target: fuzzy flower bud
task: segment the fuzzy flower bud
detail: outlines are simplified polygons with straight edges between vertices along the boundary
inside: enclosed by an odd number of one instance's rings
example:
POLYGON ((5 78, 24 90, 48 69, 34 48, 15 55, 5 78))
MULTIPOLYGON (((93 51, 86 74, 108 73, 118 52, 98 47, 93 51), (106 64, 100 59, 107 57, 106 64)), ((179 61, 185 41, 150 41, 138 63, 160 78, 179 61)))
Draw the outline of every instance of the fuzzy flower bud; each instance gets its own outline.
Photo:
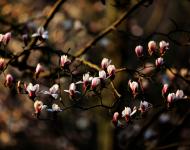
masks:
POLYGON ((38 77, 40 73, 44 71, 44 68, 43 67, 39 62, 36 67, 36 72, 35 70, 36 77, 38 77))
POLYGON ((143 55, 143 48, 140 44, 139 46, 136 46, 135 51, 136 55, 138 56, 136 57, 142 57, 143 55))
POLYGON ((5 59, 4 58, 0 58, 0 70, 2 71, 4 67, 5 61, 5 59))
POLYGON ((6 87, 11 87, 13 83, 13 79, 14 80, 12 75, 11 74, 7 74, 6 77, 5 83, 4 83, 6 87))
POLYGON ((160 57, 156 59, 155 63, 157 67, 161 67, 164 63, 164 61, 162 57, 160 57))
POLYGON ((164 84, 162 90, 162 95, 166 94, 168 90, 168 86, 169 88, 168 84, 164 84))
POLYGON ((61 68, 65 68, 69 66, 67 65, 70 65, 71 61, 70 58, 69 60, 67 55, 62 55, 60 60, 60 64, 61 68))
POLYGON ((156 42, 154 41, 150 41, 148 44, 148 51, 150 55, 151 55, 156 52, 156 47, 157 49, 156 42))
POLYGON ((137 92, 138 88, 138 83, 134 81, 132 82, 130 79, 128 83, 128 84, 130 88, 132 91, 132 92, 134 96, 137 92))
POLYGON ((167 97, 167 102, 170 104, 173 102, 176 97, 175 93, 169 93, 167 97))
POLYGON ((101 82, 99 78, 98 77, 94 77, 92 80, 91 84, 91 88, 92 90, 96 88, 96 87, 100 85, 101 82))
POLYGON ((34 109, 36 114, 38 114, 42 111, 43 107, 43 102, 41 101, 36 100, 34 103, 34 109))
POLYGON ((109 65, 107 68, 107 72, 110 78, 114 78, 115 77, 115 73, 116 69, 114 65, 109 65))
POLYGON ((125 117, 126 122, 128 122, 130 118, 131 112, 132 112, 130 107, 125 107, 125 108, 122 112, 122 117, 125 117))
POLYGON ((166 51, 167 50, 169 49, 169 43, 164 41, 160 41, 159 45, 160 49, 160 54, 164 54, 166 51))
POLYGON ((111 60, 107 59, 108 58, 103 58, 101 64, 101 68, 104 70, 106 70, 109 65, 111 64, 111 60))

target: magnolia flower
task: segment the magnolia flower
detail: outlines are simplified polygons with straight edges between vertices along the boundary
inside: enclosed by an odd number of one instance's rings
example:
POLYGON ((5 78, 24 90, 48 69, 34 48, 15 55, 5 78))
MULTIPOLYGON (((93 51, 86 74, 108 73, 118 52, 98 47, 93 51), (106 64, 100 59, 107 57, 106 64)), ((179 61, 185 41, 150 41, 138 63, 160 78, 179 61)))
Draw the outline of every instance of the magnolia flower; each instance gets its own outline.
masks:
POLYGON ((146 101, 141 101, 140 104, 140 108, 139 108, 142 113, 148 110, 149 108, 149 103, 146 101))
POLYGON ((87 73, 83 75, 83 80, 81 81, 79 81, 75 84, 81 84, 82 82, 83 86, 83 92, 85 92, 88 85, 91 81, 90 78, 91 78, 89 73, 87 73))
POLYGON ((115 73, 116 69, 114 65, 109 65, 107 68, 107 72, 110 78, 114 78, 115 77, 115 73))
POLYGON ((3 45, 7 45, 9 42, 11 38, 11 32, 7 32, 7 33, 3 35, 4 34, 0 34, 0 43, 3 43, 3 45))
POLYGON ((39 84, 37 84, 33 86, 32 82, 31 84, 30 82, 29 84, 26 88, 27 94, 28 92, 29 98, 30 98, 34 100, 34 99, 36 96, 36 95, 39 91, 39 84))
POLYGON ((107 79, 106 78, 106 72, 104 70, 100 70, 102 71, 99 71, 99 78, 103 80, 107 79))
POLYGON ((138 56, 136 57, 142 57, 143 55, 143 48, 140 44, 139 46, 136 46, 135 51, 136 55, 138 56))
POLYGON ((113 123, 116 128, 118 124, 118 120, 119 114, 120 113, 116 112, 113 114, 112 123, 113 123))
POLYGON ((164 63, 164 61, 162 57, 160 57, 156 59, 155 63, 157 67, 161 67, 164 63))
POLYGON ((182 99, 187 97, 183 95, 185 94, 184 93, 183 90, 177 90, 175 96, 176 99, 182 99))
POLYGON ((0 58, 0 70, 3 70, 5 62, 5 59, 4 58, 0 58))
POLYGON ((169 88, 168 84, 164 84, 162 90, 162 95, 166 94, 168 90, 168 86, 169 88))
POLYGON ((125 107, 125 108, 122 112, 122 117, 125 117, 126 122, 128 122, 130 118, 130 116, 132 112, 130 107, 125 107))
POLYGON ((38 77, 40 73, 44 71, 44 69, 40 63, 38 63, 36 67, 36 72, 35 70, 36 77, 38 77))
POLYGON ((60 64, 61 68, 63 68, 68 67, 68 66, 71 62, 71 60, 67 58, 69 57, 66 55, 62 55, 60 59, 60 64))
POLYGON ((159 45, 160 49, 160 54, 164 54, 166 51, 167 50, 169 49, 169 43, 164 41, 160 41, 159 45))
POLYGON ((81 93, 78 91, 76 91, 76 87, 75 83, 71 83, 69 87, 69 90, 63 90, 68 93, 70 93, 68 94, 72 97, 71 98, 75 96, 77 92, 78 93, 81 93))
POLYGON ((157 49, 156 42, 154 41, 150 41, 148 44, 148 51, 150 55, 151 55, 156 52, 156 47, 157 49))
POLYGON ((52 108, 51 109, 47 109, 47 111, 54 112, 61 112, 62 111, 60 107, 56 104, 52 104, 52 108))
POLYGON ((103 58, 101 64, 101 68, 104 70, 106 70, 109 65, 111 64, 111 60, 107 59, 108 58, 103 58))
POLYGON ((175 93, 169 93, 167 97, 167 102, 170 104, 174 101, 176 97, 175 93))
POLYGON ((32 34, 32 37, 38 37, 41 39, 39 40, 44 40, 48 39, 48 31, 45 30, 44 27, 39 27, 36 33, 32 34))
POLYGON ((98 77, 94 77, 91 82, 91 88, 92 90, 99 86, 101 82, 101 81, 98 77))
POLYGON ((138 87, 138 83, 134 81, 132 83, 131 80, 129 80, 128 84, 130 88, 131 89, 133 94, 135 95, 137 93, 138 87))
POLYGON ((12 75, 11 74, 7 74, 6 77, 4 85, 7 87, 11 87, 13 83, 13 79, 14 80, 12 75))
POLYGON ((58 97, 59 85, 58 84, 54 84, 49 90, 50 91, 41 91, 41 93, 50 95, 55 99, 59 98, 58 97))
POLYGON ((47 106, 42 104, 44 103, 43 102, 38 100, 37 100, 34 102, 34 106, 35 114, 38 114, 39 115, 43 109, 47 108, 47 106))

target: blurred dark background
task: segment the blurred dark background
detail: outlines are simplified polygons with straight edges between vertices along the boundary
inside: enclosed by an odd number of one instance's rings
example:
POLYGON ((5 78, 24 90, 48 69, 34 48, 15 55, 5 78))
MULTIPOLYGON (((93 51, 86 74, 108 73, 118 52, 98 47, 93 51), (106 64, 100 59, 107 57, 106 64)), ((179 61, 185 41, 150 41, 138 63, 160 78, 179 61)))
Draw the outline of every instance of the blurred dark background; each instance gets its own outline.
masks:
MULTIPOLYGON (((4 87, 4 77, 1 73, 0 82, 0 149, 44 149, 49 150, 53 149, 78 150, 98 150, 143 149, 173 149, 186 150, 190 149, 190 127, 189 110, 190 104, 187 100, 179 103, 171 110, 162 109, 163 100, 161 93, 162 84, 167 83, 171 86, 171 91, 176 91, 178 88, 184 90, 185 95, 189 96, 190 87, 188 83, 172 74, 167 68, 149 79, 142 79, 142 83, 145 88, 145 99, 155 106, 144 118, 134 120, 130 125, 123 129, 119 129, 114 127, 111 122, 112 116, 115 111, 121 112, 125 106, 130 105, 133 98, 128 89, 128 79, 138 79, 127 72, 118 73, 114 81, 115 84, 122 97, 118 104, 112 109, 107 109, 99 107, 87 110, 71 109, 66 110, 58 114, 57 120, 39 120, 34 117, 33 103, 25 94, 19 95, 9 89, 4 87)), ((190 40, 190 9, 190 0, 154 0, 141 6, 136 10, 112 32, 98 41, 83 57, 85 59, 99 65, 103 57, 110 58, 117 68, 121 68, 126 66, 133 69, 138 69, 143 66, 136 56, 134 50, 137 45, 142 45, 147 52, 147 43, 151 40, 159 41, 164 40, 170 43, 169 49, 165 54, 164 59, 167 64, 172 70, 188 80, 190 76, 190 52, 189 48, 190 40)), ((103 1, 97 0, 68 0, 62 6, 48 25, 49 38, 46 44, 57 50, 65 52, 70 48, 69 54, 73 54, 119 17, 123 12, 128 10, 128 8, 139 0, 107 0, 103 1)), ((48 13, 56 0, 0 0, 0 33, 11 32, 13 37, 9 44, 6 48, 1 47, 0 52, 1 57, 6 58, 9 52, 16 53, 22 51, 24 44, 22 38, 22 34, 33 34, 45 19, 48 13)), ((21 80, 27 82, 39 83, 44 88, 51 87, 58 79, 45 78, 33 79, 33 72, 29 69, 24 69, 13 66, 9 66, 5 73, 12 73, 17 80, 21 80)), ((26 63, 31 66, 35 67, 38 62, 42 63, 48 70, 53 70, 59 66, 59 56, 47 52, 37 51, 32 51, 26 63)), ((103 102, 109 106, 116 100, 110 86, 103 91, 103 102)), ((85 106, 90 106, 98 103, 97 96, 88 96, 83 99, 81 103, 85 106)), ((71 81, 70 77, 64 76, 60 78, 61 83, 61 89, 67 89, 71 81)), ((64 93, 61 94, 66 105, 70 103, 68 95, 64 93)), ((82 74, 90 69, 87 67, 81 67, 79 71, 82 74)), ((145 65, 154 65, 154 59, 150 59, 145 65)), ((44 117, 51 117, 52 114, 46 113, 44 117)), ((79 80, 83 76, 79 75, 75 80, 79 80)))

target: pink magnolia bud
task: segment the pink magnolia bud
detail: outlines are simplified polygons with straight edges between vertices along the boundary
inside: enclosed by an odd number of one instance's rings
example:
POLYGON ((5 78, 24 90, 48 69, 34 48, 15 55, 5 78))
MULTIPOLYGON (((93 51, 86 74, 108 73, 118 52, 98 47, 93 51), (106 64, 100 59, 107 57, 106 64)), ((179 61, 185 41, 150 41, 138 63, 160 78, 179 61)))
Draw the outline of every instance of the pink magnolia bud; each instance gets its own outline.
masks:
POLYGON ((174 100, 176 98, 175 93, 169 93, 167 97, 167 101, 170 105, 174 100))
POLYGON ((2 71, 4 67, 5 61, 5 59, 4 58, 0 58, 0 70, 2 71))
POLYGON ((65 55, 62 55, 60 60, 60 64, 61 68, 65 68, 68 67, 69 64, 70 66, 71 60, 67 58, 69 56, 65 55))
POLYGON ((92 80, 91 84, 91 88, 92 90, 96 88, 96 87, 100 85, 101 82, 99 78, 98 77, 94 77, 92 80))
POLYGON ((104 70, 106 70, 109 65, 111 64, 111 60, 107 59, 108 58, 103 58, 101 64, 101 68, 104 70))
POLYGON ((164 63, 164 61, 162 57, 160 57, 156 59, 155 63, 157 67, 161 67, 164 63))
POLYGON ((115 127, 117 126, 118 122, 119 113, 117 112, 115 112, 112 119, 112 123, 113 123, 115 127))
POLYGON ((143 55, 143 48, 140 44, 139 46, 136 46, 135 51, 136 55, 138 56, 136 57, 142 57, 143 55))
POLYGON ((168 86, 169 88, 168 84, 164 84, 163 88, 162 89, 162 95, 166 94, 168 90, 168 86))
POLYGON ((115 73, 116 69, 114 65, 109 65, 107 68, 107 72, 110 78, 114 78, 115 77, 115 73))
POLYGON ((157 49, 156 42, 154 41, 150 41, 148 44, 148 51, 150 55, 151 55, 156 52, 156 47, 157 49))
POLYGON ((132 83, 131 80, 129 80, 128 84, 130 88, 132 91, 133 95, 135 95, 137 93, 138 89, 138 83, 134 81, 132 83))
POLYGON ((37 77, 38 77, 40 73, 44 71, 44 69, 40 63, 38 63, 36 67, 36 69, 35 73, 37 77))
POLYGON ((125 108, 122 112, 122 117, 125 117, 126 122, 128 122, 130 118, 131 112, 131 108, 129 107, 125 107, 125 108))
POLYGON ((159 45, 160 49, 160 54, 164 54, 166 51, 167 50, 169 49, 169 43, 164 41, 160 41, 159 45))
POLYGON ((13 79, 14 80, 12 75, 11 74, 7 74, 6 76, 5 85, 7 87, 11 87, 13 83, 13 79))
POLYGON ((4 42, 3 41, 4 35, 2 34, 0 34, 0 43, 4 42))
POLYGON ((2 41, 4 45, 7 45, 9 42, 11 38, 11 32, 7 32, 3 37, 2 41))
POLYGON ((41 101, 36 100, 34 103, 34 109, 36 114, 38 114, 42 111, 43 107, 43 102, 41 101))

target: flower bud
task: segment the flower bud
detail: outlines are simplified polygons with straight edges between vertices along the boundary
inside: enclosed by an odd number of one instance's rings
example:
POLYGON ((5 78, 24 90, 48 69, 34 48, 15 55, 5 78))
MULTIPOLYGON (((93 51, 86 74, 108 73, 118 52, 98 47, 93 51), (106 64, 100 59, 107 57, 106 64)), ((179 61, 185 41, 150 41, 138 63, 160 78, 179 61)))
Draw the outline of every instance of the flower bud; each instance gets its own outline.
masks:
POLYGON ((2 71, 4 69, 5 59, 4 58, 0 58, 0 70, 2 71))
POLYGON ((126 122, 128 122, 130 118, 131 112, 131 108, 129 107, 125 107, 125 108, 122 112, 122 117, 125 117, 126 122))
POLYGON ((52 111, 57 112, 61 111, 61 108, 56 104, 52 104, 52 111))
POLYGON ((174 100, 176 98, 175 93, 169 93, 167 97, 167 101, 170 105, 174 100))
POLYGON ((92 80, 91 84, 91 88, 92 90, 96 88, 96 87, 100 85, 101 82, 99 78, 98 77, 94 77, 92 80))
POLYGON ((150 41, 148 44, 148 51, 150 55, 151 55, 156 52, 156 47, 157 49, 156 42, 154 41, 150 41))
POLYGON ((108 58, 103 58, 101 64, 101 68, 104 70, 106 70, 109 65, 111 64, 111 60, 107 59, 108 58))
POLYGON ((115 112, 112 119, 112 123, 113 123, 115 127, 117 127, 119 114, 118 112, 115 112))
POLYGON ((44 71, 44 69, 40 63, 38 63, 36 67, 36 69, 35 73, 37 78, 38 78, 39 74, 44 71))
POLYGON ((13 76, 11 74, 7 74, 6 77, 5 83, 4 83, 6 87, 11 87, 13 83, 13 76))
POLYGON ((3 44, 6 45, 8 44, 11 38, 11 32, 7 32, 3 37, 3 44))
POLYGON ((176 95, 176 99, 180 99, 184 98, 184 94, 183 90, 177 90, 176 93, 175 97, 176 95))
POLYGON ((100 70, 102 71, 99 71, 99 78, 103 80, 107 79, 106 78, 106 72, 104 70, 100 70))
POLYGON ((138 83, 134 81, 132 83, 131 80, 129 80, 128 84, 130 88, 132 91, 133 95, 135 95, 137 93, 138 89, 138 83))
POLYGON ((169 49, 169 43, 164 41, 160 41, 159 45, 160 49, 160 54, 164 54, 166 51, 167 50, 169 49))
POLYGON ((164 63, 164 61, 162 57, 160 57, 156 59, 155 63, 157 67, 161 67, 164 63))
POLYGON ((142 113, 148 110, 149 106, 149 103, 146 101, 141 101, 140 104, 140 109, 141 113, 142 113))
POLYGON ((21 92, 21 88, 22 90, 21 86, 21 82, 20 79, 17 83, 17 90, 20 95, 21 92))
POLYGON ((116 69, 114 65, 109 65, 107 68, 107 72, 110 78, 114 78, 115 77, 115 73, 116 69))
POLYGON ((168 86, 169 88, 168 84, 164 84, 162 90, 162 95, 165 95, 168 91, 168 86))
POLYGON ((143 48, 140 44, 139 46, 136 46, 135 51, 136 55, 138 56, 136 57, 142 57, 143 55, 143 48))
POLYGON ((61 68, 65 68, 68 67, 69 64, 70 66, 71 60, 67 58, 69 56, 65 55, 62 55, 60 60, 60 64, 61 68))
POLYGON ((36 100, 34 103, 34 109, 36 114, 38 114, 42 111, 43 107, 43 102, 41 101, 36 100))

